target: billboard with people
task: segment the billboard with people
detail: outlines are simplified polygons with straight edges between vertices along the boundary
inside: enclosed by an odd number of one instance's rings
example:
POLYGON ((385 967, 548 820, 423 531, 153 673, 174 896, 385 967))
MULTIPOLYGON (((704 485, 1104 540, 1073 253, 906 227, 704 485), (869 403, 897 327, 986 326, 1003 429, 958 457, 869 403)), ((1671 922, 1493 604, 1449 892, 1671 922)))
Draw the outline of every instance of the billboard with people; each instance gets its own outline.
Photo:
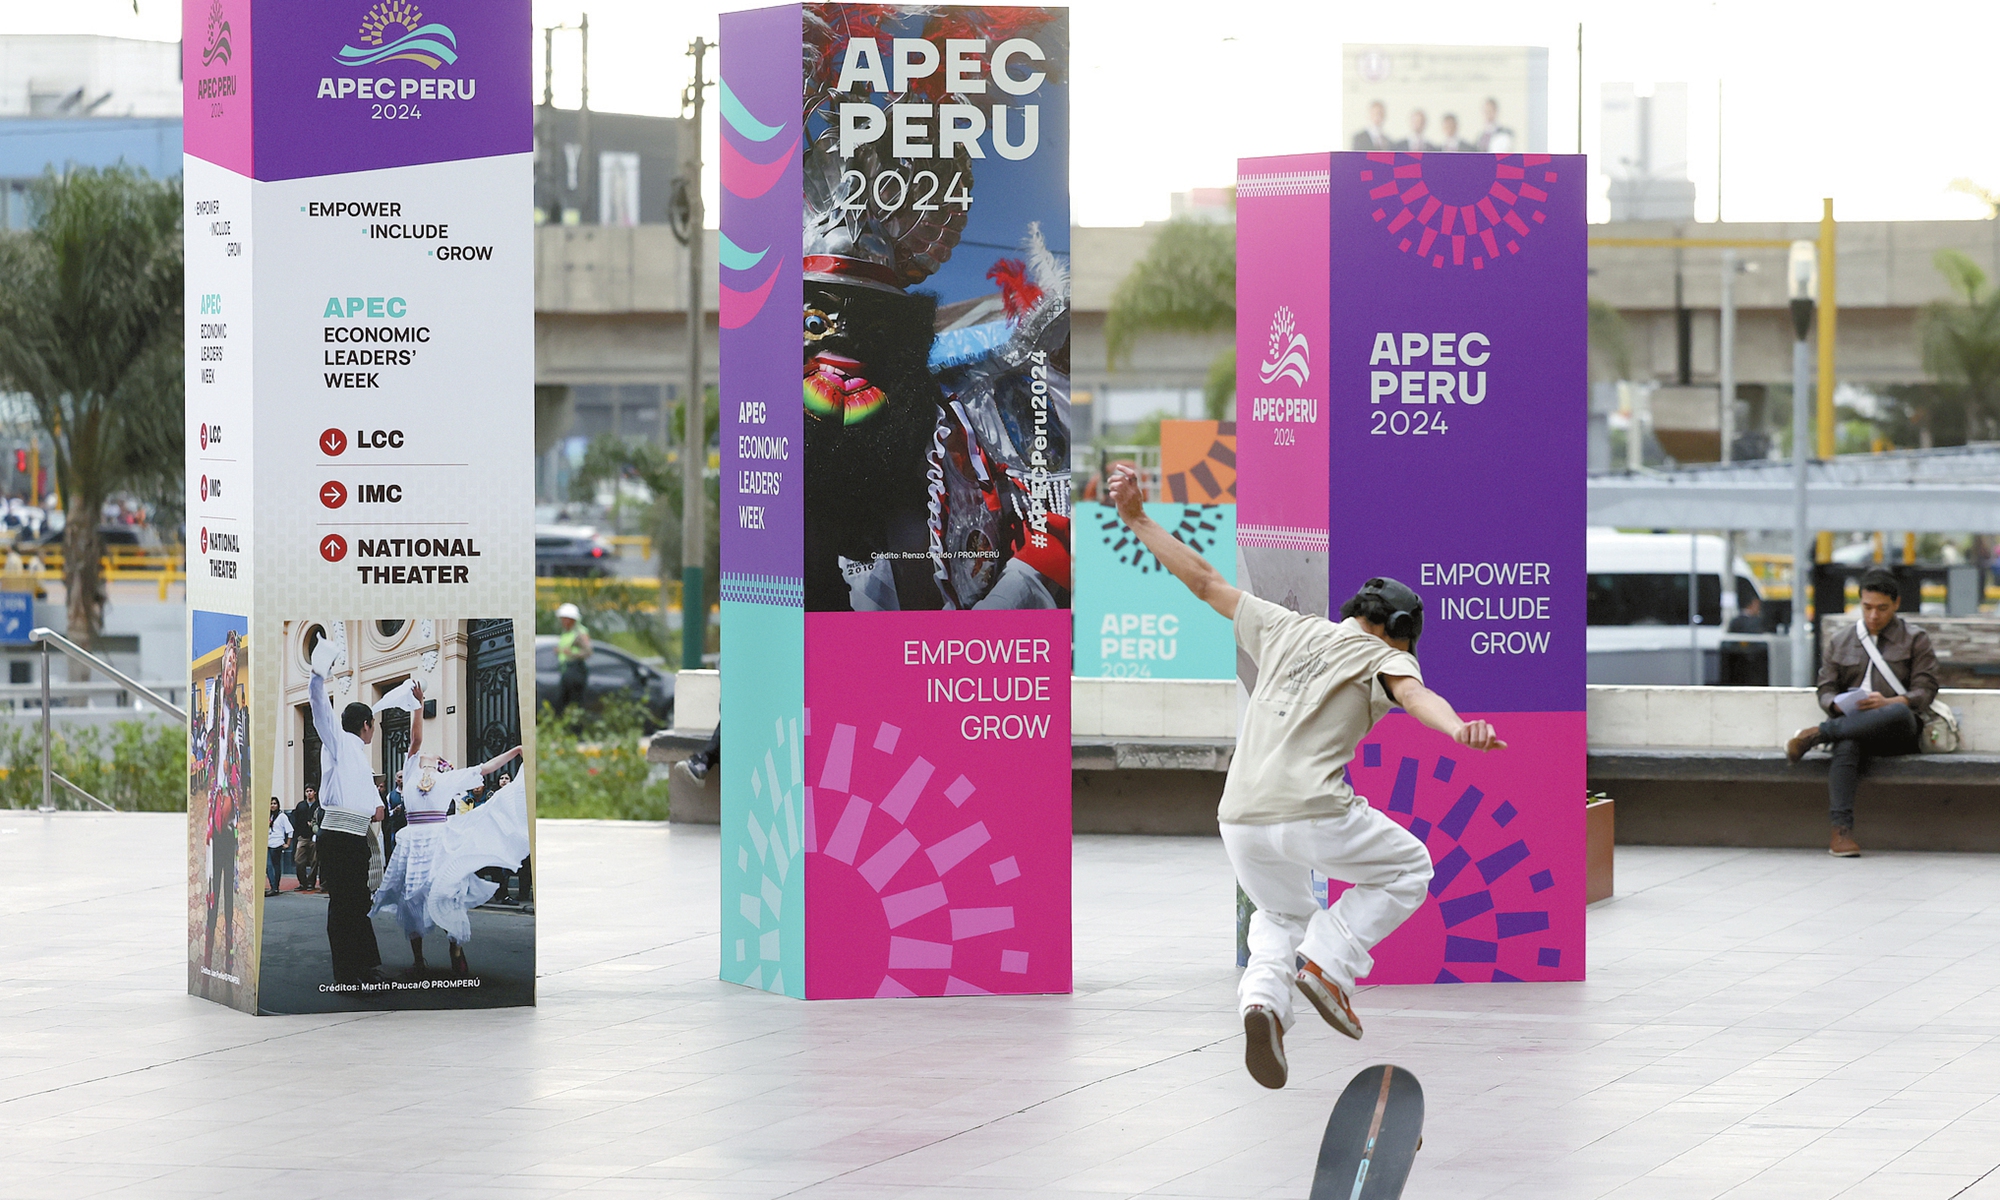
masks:
POLYGON ((1345 150, 1381 152, 1541 152, 1548 149, 1548 53, 1545 48, 1464 46, 1347 44, 1342 47, 1342 135, 1345 150))

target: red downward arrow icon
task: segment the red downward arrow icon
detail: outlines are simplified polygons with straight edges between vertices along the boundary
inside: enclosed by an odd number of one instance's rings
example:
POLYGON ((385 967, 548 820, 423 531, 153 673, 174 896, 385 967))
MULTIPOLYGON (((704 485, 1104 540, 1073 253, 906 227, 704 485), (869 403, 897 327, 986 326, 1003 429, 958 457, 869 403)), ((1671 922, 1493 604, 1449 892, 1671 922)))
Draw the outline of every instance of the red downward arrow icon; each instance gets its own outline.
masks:
POLYGON ((347 439, 343 431, 337 428, 328 428, 320 435, 319 442, 320 449, 329 457, 338 456, 343 453, 347 445, 347 439))

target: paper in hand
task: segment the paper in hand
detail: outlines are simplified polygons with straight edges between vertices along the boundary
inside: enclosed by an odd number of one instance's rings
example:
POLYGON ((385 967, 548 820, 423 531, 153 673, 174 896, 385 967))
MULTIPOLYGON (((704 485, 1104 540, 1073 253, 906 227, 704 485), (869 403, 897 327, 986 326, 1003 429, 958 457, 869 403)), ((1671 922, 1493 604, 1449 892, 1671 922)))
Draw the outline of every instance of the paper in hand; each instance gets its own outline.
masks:
POLYGON ((324 678, 330 677, 337 660, 339 652, 331 636, 322 636, 315 646, 311 655, 310 663, 312 672, 324 678))
POLYGON ((1852 715, 1859 710, 1861 701, 1874 693, 1868 688, 1857 688, 1839 694, 1834 697, 1834 703, 1841 713, 1845 715, 1852 715))
POLYGON ((419 705, 412 691, 414 680, 406 680, 386 694, 372 706, 378 714, 386 708, 394 708, 413 712, 419 705))

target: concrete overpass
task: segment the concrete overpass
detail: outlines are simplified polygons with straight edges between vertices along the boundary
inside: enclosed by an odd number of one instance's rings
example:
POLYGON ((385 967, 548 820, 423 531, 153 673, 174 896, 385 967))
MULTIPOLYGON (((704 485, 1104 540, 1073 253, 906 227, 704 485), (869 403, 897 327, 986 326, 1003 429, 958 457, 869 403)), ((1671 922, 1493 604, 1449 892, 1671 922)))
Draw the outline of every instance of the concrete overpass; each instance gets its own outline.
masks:
MULTIPOLYGON (((628 228, 550 225, 537 231, 537 383, 569 386, 566 405, 550 391, 538 442, 546 452, 559 434, 588 435, 615 430, 642 437, 655 432, 660 400, 677 401, 685 376, 685 250, 662 224, 628 228)), ((1839 370, 1841 380, 1870 386, 1923 380, 1918 322, 1925 304, 1951 297, 1931 261, 1938 248, 1960 248, 2000 279, 2000 221, 1844 223, 1838 234, 1839 370)), ((1072 228, 1073 360, 1078 401, 1091 400, 1092 419, 1077 413, 1084 428, 1139 419, 1162 408, 1196 415, 1209 361, 1230 344, 1228 336, 1149 338, 1140 342, 1129 364, 1114 372, 1105 363, 1103 332, 1106 311, 1118 282, 1147 251, 1155 231, 1149 228, 1072 228)), ((1591 293, 1621 311, 1631 328, 1636 375, 1672 382, 1677 368, 1674 298, 1675 251, 1601 246, 1591 251, 1591 293)), ((1745 385, 1789 385, 1791 333, 1785 308, 1782 249, 1741 251, 1758 269, 1739 278, 1738 380, 1745 385)), ((1694 383, 1716 382, 1720 254, 1690 249, 1680 253, 1683 301, 1692 311, 1691 369, 1694 383)), ((1814 238, 1818 224, 1630 222, 1591 228, 1595 237, 1814 238)), ((715 381, 715 274, 708 276, 706 377, 715 381)), ((1609 377, 1608 365, 1593 361, 1593 378, 1609 377)), ((712 231, 705 249, 712 263, 715 251, 712 231)))

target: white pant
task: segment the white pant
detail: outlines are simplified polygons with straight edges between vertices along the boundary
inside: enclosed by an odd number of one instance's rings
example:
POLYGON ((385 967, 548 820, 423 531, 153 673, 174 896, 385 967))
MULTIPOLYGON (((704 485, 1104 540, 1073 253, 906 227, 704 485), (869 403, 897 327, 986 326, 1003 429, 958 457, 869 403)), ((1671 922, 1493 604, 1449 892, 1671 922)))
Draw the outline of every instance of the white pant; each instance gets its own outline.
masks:
POLYGON ((1249 961, 1239 983, 1239 1006, 1264 1005, 1290 1027, 1296 954, 1302 953, 1330 978, 1349 989, 1374 967, 1369 951, 1422 905, 1433 871, 1425 844, 1359 797, 1343 816, 1272 824, 1220 824, 1221 835, 1241 887, 1256 907, 1248 929, 1249 961), (1314 899, 1310 875, 1315 870, 1328 878, 1353 884, 1330 908, 1321 908, 1314 899))

